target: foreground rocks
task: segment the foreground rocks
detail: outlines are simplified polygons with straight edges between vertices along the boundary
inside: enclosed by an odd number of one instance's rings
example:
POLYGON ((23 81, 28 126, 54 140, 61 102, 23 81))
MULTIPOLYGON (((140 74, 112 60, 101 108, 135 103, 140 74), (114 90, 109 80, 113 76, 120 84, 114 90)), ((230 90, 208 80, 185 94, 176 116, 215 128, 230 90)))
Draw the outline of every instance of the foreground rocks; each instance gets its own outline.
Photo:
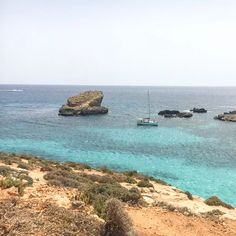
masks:
POLYGON ((161 111, 157 114, 160 115, 161 115, 165 117, 166 118, 176 118, 174 117, 183 118, 189 118, 193 116, 194 115, 190 112, 181 112, 177 110, 165 110, 161 111))
POLYGON ((226 113, 228 112, 226 112, 222 114, 220 114, 214 118, 218 120, 225 121, 236 122, 236 111, 232 111, 230 112, 226 113))
POLYGON ((75 96, 69 97, 67 101, 67 104, 62 106, 59 110, 59 115, 66 116, 70 116, 89 115, 104 114, 108 113, 108 108, 101 106, 102 101, 104 96, 102 91, 85 91, 75 96))

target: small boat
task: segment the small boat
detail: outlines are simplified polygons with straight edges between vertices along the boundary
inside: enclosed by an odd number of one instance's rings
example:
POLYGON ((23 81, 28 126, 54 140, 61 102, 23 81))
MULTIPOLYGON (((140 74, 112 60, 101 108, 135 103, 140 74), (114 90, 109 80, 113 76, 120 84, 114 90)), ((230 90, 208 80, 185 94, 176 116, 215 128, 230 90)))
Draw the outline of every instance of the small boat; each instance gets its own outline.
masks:
POLYGON ((137 123, 138 126, 158 126, 158 122, 157 119, 152 119, 151 117, 150 102, 150 98, 149 89, 148 92, 148 112, 149 116, 146 118, 138 118, 137 123))

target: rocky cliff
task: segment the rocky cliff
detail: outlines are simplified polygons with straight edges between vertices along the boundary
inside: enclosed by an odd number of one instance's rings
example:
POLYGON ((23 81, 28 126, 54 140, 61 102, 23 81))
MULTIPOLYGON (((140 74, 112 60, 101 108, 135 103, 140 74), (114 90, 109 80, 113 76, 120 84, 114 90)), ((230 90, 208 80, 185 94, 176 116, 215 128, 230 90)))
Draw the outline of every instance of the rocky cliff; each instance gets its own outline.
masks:
POLYGON ((108 108, 101 106, 102 101, 104 96, 102 91, 86 91, 79 94, 68 98, 67 103, 66 105, 62 105, 62 106, 59 110, 59 115, 68 116, 89 115, 101 114, 105 114, 108 112, 108 108))

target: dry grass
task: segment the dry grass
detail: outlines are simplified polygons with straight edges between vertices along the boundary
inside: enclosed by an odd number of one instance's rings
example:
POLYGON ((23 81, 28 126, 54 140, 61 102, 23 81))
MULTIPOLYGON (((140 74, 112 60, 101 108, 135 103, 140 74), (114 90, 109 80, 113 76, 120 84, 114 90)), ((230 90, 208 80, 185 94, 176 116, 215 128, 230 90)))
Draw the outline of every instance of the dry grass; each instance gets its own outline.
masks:
POLYGON ((74 211, 70 209, 62 208, 50 203, 44 203, 39 206, 38 203, 22 203, 17 200, 13 198, 6 201, 0 203, 0 229, 1 235, 17 236, 28 235, 41 235, 45 236, 52 235, 66 235, 71 236, 75 235, 82 236, 96 236, 100 235, 102 223, 96 219, 88 215, 84 212, 78 211, 74 211))
POLYGON ((105 212, 106 218, 106 222, 103 228, 102 232, 102 236, 134 236, 136 235, 132 227, 132 223, 131 220, 128 215, 124 210, 122 204, 119 200, 113 198, 106 202, 105 212))

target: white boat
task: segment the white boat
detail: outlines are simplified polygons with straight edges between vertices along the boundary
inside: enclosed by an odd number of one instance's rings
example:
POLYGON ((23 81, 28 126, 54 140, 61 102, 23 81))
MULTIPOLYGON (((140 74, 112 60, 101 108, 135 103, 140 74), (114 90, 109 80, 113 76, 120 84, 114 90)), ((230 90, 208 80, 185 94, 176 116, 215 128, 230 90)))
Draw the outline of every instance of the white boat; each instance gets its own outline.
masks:
POLYGON ((138 118, 137 123, 138 126, 158 126, 158 123, 157 119, 153 119, 151 118, 150 103, 150 98, 149 89, 148 92, 148 112, 149 116, 146 118, 138 118))

